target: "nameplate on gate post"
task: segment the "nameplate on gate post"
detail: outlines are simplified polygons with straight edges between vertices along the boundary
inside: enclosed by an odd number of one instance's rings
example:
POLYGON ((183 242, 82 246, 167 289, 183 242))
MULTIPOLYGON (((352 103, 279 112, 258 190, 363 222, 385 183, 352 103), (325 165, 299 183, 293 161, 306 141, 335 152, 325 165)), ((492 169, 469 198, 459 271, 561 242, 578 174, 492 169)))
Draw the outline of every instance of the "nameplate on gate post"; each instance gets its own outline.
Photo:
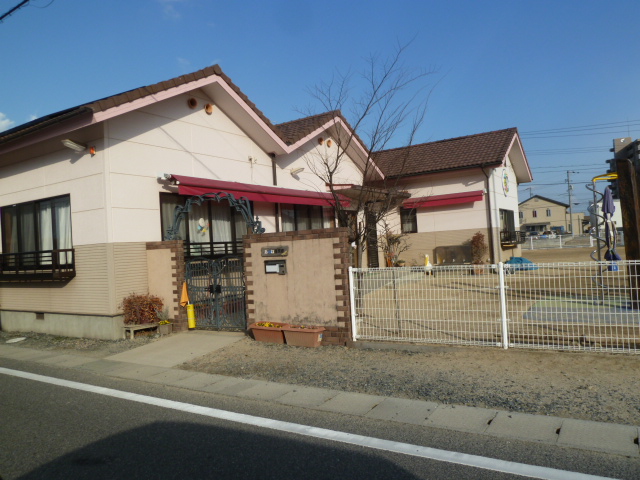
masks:
POLYGON ((289 246, 269 246, 261 248, 261 257, 277 257, 288 256, 289 250, 289 246))

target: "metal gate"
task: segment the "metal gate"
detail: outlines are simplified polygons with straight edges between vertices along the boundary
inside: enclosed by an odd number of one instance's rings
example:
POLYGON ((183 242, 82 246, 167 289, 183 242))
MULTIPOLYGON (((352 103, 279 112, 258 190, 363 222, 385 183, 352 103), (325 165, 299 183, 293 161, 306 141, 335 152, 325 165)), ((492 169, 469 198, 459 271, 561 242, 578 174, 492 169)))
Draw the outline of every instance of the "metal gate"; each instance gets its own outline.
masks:
POLYGON ((197 323, 197 328, 205 328, 235 330, 242 330, 246 329, 245 285, 243 271, 243 257, 235 255, 215 259, 203 258, 193 258, 186 261, 186 277, 190 302, 194 305, 197 323))

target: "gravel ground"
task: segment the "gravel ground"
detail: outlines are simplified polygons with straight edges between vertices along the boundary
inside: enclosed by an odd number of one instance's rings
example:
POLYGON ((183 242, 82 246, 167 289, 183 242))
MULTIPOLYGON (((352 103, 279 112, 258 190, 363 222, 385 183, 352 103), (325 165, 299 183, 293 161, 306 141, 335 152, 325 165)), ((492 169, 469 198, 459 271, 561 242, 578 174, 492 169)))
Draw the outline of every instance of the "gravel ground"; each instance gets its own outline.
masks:
POLYGON ((379 395, 489 408, 529 413, 635 425, 640 425, 640 391, 636 377, 640 367, 640 356, 539 351, 509 350, 494 348, 423 346, 411 351, 334 347, 308 348, 262 343, 246 338, 230 346, 184 364, 180 368, 202 372, 379 395))
MULTIPOLYGON (((615 354, 578 353, 471 347, 421 346, 409 351, 385 348, 357 348, 335 347, 308 348, 262 343, 246 337, 232 345, 199 358, 178 367, 186 370, 371 394, 538 414, 635 425, 640 425, 640 389, 637 377, 640 370, 640 356, 615 354)), ((61 337, 41 334, 0 332, 0 343, 16 337, 27 337, 14 346, 85 355, 101 358, 158 340, 159 335, 137 336, 135 340, 110 341, 61 337)))
POLYGON ((30 332, 6 332, 0 331, 0 344, 4 344, 9 340, 17 338, 24 338, 26 339, 17 343, 11 343, 15 346, 43 350, 51 350, 80 355, 84 355, 99 358, 103 358, 107 356, 112 355, 153 342, 161 337, 156 334, 145 335, 146 332, 137 332, 134 340, 118 340, 114 341, 79 338, 74 338, 42 334, 30 332))

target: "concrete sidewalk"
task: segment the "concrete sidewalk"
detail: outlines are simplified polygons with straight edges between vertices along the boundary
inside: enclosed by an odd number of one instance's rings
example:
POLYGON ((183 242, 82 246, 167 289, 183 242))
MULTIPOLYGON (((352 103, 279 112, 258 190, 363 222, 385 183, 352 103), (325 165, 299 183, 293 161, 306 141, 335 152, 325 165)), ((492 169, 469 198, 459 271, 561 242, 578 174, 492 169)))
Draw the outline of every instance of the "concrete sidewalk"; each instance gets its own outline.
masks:
POLYGON ((244 338, 245 334, 241 332, 213 332, 197 330, 166 336, 152 343, 104 358, 107 360, 170 368, 229 345, 244 338))
POLYGON ((171 336, 141 347, 102 359, 18 347, 13 345, 0 345, 0 358, 28 361, 49 365, 83 370, 113 377, 131 379, 181 388, 230 396, 264 400, 277 403, 370 418, 536 442, 640 458, 638 442, 640 427, 545 416, 540 416, 488 409, 438 404, 438 403, 378 396, 255 380, 251 380, 193 372, 171 368, 193 358, 209 353, 241 339, 244 334, 234 334, 196 331, 171 336))

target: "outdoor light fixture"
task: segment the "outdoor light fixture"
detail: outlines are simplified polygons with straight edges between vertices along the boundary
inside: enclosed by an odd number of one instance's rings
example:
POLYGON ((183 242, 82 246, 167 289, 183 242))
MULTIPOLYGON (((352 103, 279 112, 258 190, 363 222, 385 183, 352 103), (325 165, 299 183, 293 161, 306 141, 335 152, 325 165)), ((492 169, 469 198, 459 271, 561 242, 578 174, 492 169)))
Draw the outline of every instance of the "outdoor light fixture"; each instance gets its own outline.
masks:
POLYGON ((297 175, 302 172, 304 171, 304 167, 298 167, 300 168, 296 168, 290 171, 290 174, 293 176, 297 175))
POLYGON ((69 139, 64 139, 61 141, 64 146, 73 150, 77 152, 81 152, 85 150, 87 148, 86 145, 75 142, 69 139))

